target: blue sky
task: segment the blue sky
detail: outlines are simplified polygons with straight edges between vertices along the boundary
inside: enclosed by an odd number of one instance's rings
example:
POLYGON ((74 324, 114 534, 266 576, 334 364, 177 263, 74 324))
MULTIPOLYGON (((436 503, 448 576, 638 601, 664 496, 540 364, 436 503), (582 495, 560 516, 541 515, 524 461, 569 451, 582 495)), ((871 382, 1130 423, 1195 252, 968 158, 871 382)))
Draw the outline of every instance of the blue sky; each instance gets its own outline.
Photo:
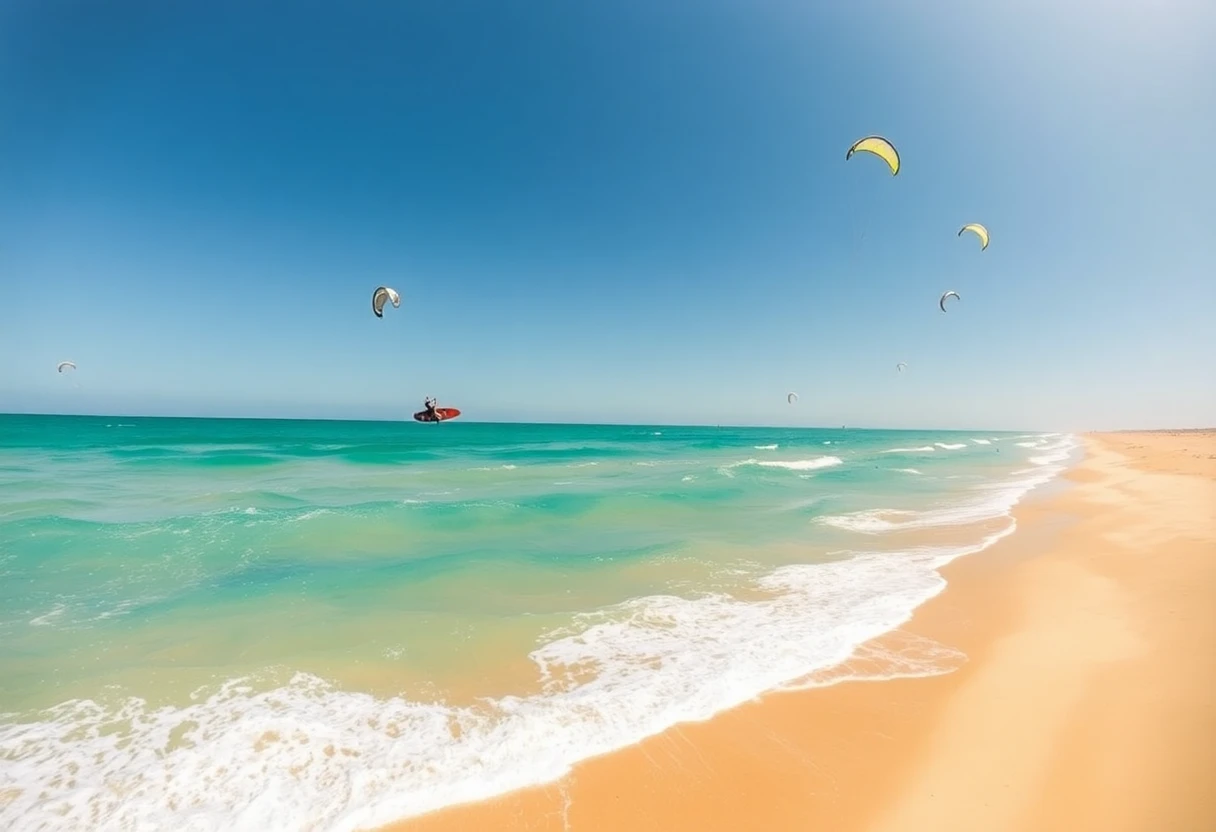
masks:
POLYGON ((429 393, 479 419, 1080 429, 1215 424, 1216 191, 1216 5, 1182 0, 1145 11, 1133 3, 671 2, 109 3, 19 0, 0 6, 0 411, 403 418, 429 393), (871 132, 891 137, 904 159, 895 179, 872 157, 843 158, 852 141, 871 132), (368 299, 381 282, 398 288, 404 304, 375 320, 368 299), (970 220, 991 228, 988 251, 954 233, 970 220), (935 304, 947 288, 963 297, 946 315, 935 304), (54 373, 65 358, 80 367, 71 379, 54 373))

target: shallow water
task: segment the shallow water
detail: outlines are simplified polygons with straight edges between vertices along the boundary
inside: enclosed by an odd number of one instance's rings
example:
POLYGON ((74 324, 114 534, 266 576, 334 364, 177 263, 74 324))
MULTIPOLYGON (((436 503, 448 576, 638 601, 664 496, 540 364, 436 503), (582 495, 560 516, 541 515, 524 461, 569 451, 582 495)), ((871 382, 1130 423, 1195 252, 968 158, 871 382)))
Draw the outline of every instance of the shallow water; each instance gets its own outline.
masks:
MULTIPOLYGON (((1027 490, 1052 479, 1076 446, 1071 436, 829 430, 333 422, 0 416, 0 826, 13 829, 129 828, 230 829, 351 829, 557 777, 578 759, 636 741, 680 720, 702 718, 774 687, 820 682, 863 641, 897 626, 944 585, 937 568, 1012 531, 1009 509, 1027 490)), ((958 663, 950 650, 924 649, 915 661, 870 662, 878 675, 940 672, 958 663)))

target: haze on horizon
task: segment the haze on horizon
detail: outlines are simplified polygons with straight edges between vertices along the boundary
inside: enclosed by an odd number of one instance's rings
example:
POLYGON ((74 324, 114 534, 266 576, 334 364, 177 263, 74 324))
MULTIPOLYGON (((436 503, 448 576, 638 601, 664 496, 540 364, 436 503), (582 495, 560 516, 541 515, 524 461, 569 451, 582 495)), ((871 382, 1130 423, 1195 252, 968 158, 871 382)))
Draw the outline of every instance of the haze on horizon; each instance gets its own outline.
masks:
POLYGON ((1062 430, 1216 425, 1216 234, 1216 153, 1216 5, 1197 0, 1112 6, 941 2, 931 12, 888 0, 817 9, 790 2, 709 1, 691 6, 639 2, 335 6, 306 12, 287 2, 150 4, 20 0, 0 8, 0 412, 403 419, 430 393, 474 420, 1062 430), (853 140, 874 132, 891 138, 903 158, 896 178, 874 157, 843 158, 853 140), (368 299, 380 283, 399 289, 403 304, 376 320, 368 299), (993 234, 988 250, 955 233, 966 222, 983 222, 993 234), (962 297, 943 315, 936 299, 950 288, 962 297), (78 363, 70 379, 55 373, 60 360, 78 363))

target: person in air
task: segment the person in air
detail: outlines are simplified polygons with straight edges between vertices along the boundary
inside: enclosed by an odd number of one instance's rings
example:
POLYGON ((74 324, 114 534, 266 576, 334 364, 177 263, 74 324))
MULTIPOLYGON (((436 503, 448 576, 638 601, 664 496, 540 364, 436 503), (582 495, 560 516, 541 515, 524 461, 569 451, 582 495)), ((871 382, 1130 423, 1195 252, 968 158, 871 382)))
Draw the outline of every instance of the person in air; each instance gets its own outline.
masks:
POLYGON ((424 402, 425 409, 428 419, 435 421, 439 421, 439 416, 436 411, 437 402, 433 397, 427 396, 424 402))

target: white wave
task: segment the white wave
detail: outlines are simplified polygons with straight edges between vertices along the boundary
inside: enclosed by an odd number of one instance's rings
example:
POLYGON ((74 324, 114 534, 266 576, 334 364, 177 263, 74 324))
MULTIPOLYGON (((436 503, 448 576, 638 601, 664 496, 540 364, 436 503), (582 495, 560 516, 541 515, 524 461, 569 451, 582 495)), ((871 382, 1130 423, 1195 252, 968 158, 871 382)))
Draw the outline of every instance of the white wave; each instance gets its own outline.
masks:
POLYGON ((981 445, 990 445, 991 441, 987 439, 973 439, 971 440, 974 444, 981 445))
POLYGON ((512 470, 516 470, 518 466, 514 464, 502 464, 497 466, 477 467, 469 470, 480 471, 512 470))
POLYGON ((913 519, 903 520, 899 518, 914 518, 923 517, 926 513, 895 509, 863 510, 843 515, 830 515, 817 518, 818 523, 846 530, 868 534, 875 534, 918 525, 935 525, 926 518, 919 524, 913 519))
POLYGON ((32 619, 28 622, 30 626, 47 626, 51 624, 53 620, 61 616, 66 610, 66 606, 61 603, 57 603, 53 608, 44 614, 36 617, 32 619))
POLYGON ((933 452, 936 450, 933 446, 919 446, 921 447, 907 448, 894 448, 883 451, 883 453, 910 453, 933 452))
POLYGON ((780 690, 793 691, 833 685, 848 681, 879 681, 900 678, 920 678, 951 673, 966 663, 968 657, 961 651, 931 639, 903 631, 893 631, 876 640, 860 646, 846 662, 813 672, 803 679, 781 685, 780 690))
POLYGON ((817 519, 822 524, 865 534, 879 534, 896 531, 947 526, 970 525, 1003 516, 1017 501, 1010 498, 1013 488, 984 500, 951 507, 921 511, 913 511, 897 509, 878 509, 861 511, 843 515, 830 515, 817 519))
POLYGON ((939 442, 935 443, 936 447, 948 450, 957 450, 966 447, 966 443, 943 443, 939 442))
POLYGON ((962 504, 920 511, 897 509, 871 509, 840 515, 829 515, 817 519, 818 523, 865 534, 881 534, 889 532, 944 526, 968 525, 1003 516, 1009 516, 1014 506, 1031 490, 1053 478, 1062 468, 1051 463, 1066 461, 1077 444, 1070 437, 1059 443, 1056 456, 1036 469, 1028 469, 1014 473, 1019 479, 977 487, 973 492, 982 495, 962 504))
POLYGON ((973 546, 865 555, 823 564, 784 566, 754 581, 762 600, 744 601, 721 593, 692 598, 663 595, 638 598, 578 618, 530 655, 541 671, 544 693, 487 700, 476 706, 458 707, 336 690, 319 678, 300 673, 284 686, 263 693, 235 680, 183 707, 153 707, 135 697, 111 709, 85 699, 66 702, 29 721, 0 724, 1 827, 12 830, 172 828, 176 831, 286 829, 348 832, 558 779, 578 761, 632 744, 682 722, 701 720, 783 685, 829 684, 851 674, 867 678, 942 672, 950 666, 929 659, 859 670, 855 661, 832 678, 813 674, 849 661, 861 644, 904 625, 914 609, 946 586, 937 569, 954 558, 981 550, 1012 530, 1012 525, 973 546))
MULTIPOLYGON (((299 522, 309 520, 322 515, 329 513, 329 509, 323 508, 319 508, 310 510, 299 516, 292 519, 292 522, 299 522)), ((417 502, 408 500, 404 502, 417 502)))
POLYGON ((917 475, 922 475, 922 472, 914 468, 898 468, 893 470, 899 472, 917 475))
POLYGON ((771 444, 767 445, 757 445, 752 447, 758 450, 774 450, 778 449, 779 445, 777 444, 771 444))
POLYGON ((843 462, 839 457, 831 456, 824 456, 813 459, 809 459, 786 461, 760 461, 754 464, 764 467, 782 468, 790 470, 803 471, 816 470, 839 465, 843 462))
POLYGON ((92 622, 103 621, 108 619, 122 616, 142 603, 147 603, 155 599, 151 598, 137 599, 132 598, 119 601, 112 609, 105 610, 88 620, 92 622))
POLYGON ((770 468, 777 468, 796 471, 811 471, 839 465, 843 462, 839 457, 831 456, 822 456, 811 459, 789 460, 785 461, 775 460, 758 460, 753 458, 729 464, 718 469, 720 473, 733 477, 732 469, 747 466, 754 466, 770 468))
POLYGON ((1033 449, 1041 447, 1042 443, 1038 442, 1018 442, 1014 444, 1018 447, 1033 449))
POLYGON ((461 502, 456 504, 461 508, 518 509, 523 507, 518 503, 507 500, 473 500, 461 502))
POLYGON ((1049 466, 1067 460, 1076 444, 1066 439, 1056 443, 1042 446, 1036 450, 1048 451, 1048 453, 1030 457, 1028 461, 1037 466, 1049 466))

